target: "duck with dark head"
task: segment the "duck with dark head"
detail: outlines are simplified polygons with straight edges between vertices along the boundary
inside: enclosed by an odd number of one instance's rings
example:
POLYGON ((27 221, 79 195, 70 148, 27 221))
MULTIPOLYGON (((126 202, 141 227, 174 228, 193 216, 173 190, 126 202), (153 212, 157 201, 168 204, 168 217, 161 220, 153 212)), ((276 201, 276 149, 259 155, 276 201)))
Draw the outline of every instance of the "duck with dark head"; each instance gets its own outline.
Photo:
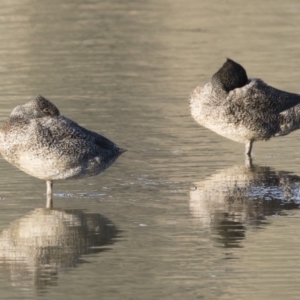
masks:
POLYGON ((225 137, 244 144, 246 149, 246 155, 251 156, 252 145, 255 141, 264 140, 268 140, 275 136, 285 135, 296 129, 300 128, 300 95, 279 90, 270 86, 260 79, 256 78, 248 78, 247 74, 244 68, 239 64, 228 58, 223 65, 212 77, 211 81, 203 85, 197 87, 192 93, 190 99, 190 108, 193 118, 201 125, 225 137))

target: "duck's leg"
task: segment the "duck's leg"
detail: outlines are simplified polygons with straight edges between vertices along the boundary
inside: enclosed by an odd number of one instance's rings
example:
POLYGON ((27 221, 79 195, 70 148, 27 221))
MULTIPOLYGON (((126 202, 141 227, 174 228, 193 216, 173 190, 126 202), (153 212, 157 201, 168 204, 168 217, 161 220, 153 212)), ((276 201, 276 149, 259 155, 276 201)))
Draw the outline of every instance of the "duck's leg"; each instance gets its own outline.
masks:
POLYGON ((51 180, 47 180, 46 183, 47 189, 46 194, 47 200, 46 204, 46 208, 51 209, 53 208, 53 206, 52 193, 53 181, 51 180))
POLYGON ((252 169, 253 167, 252 160, 251 156, 248 156, 248 154, 245 158, 245 167, 249 169, 252 169))
POLYGON ((251 157, 251 153, 253 142, 254 141, 249 140, 251 141, 247 141, 245 145, 245 154, 250 157, 251 157))

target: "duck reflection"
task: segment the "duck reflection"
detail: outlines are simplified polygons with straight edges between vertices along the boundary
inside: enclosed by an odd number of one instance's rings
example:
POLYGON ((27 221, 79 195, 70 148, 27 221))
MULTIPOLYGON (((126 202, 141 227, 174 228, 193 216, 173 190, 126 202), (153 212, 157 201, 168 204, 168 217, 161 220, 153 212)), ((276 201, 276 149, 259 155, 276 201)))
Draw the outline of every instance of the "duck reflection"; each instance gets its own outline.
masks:
POLYGON ((252 225, 258 229, 266 223, 265 216, 283 214, 282 210, 291 209, 295 209, 299 207, 300 199, 299 189, 300 185, 300 177, 284 171, 277 171, 269 167, 265 167, 252 165, 252 161, 248 161, 244 166, 234 166, 223 170, 204 181, 196 182, 191 189, 189 206, 192 214, 197 225, 213 228, 213 237, 225 247, 240 247, 240 241, 245 238, 245 234, 247 226, 252 225))
POLYGON ((70 268, 74 268, 78 263, 82 262, 79 257, 85 254, 97 253, 108 249, 101 247, 112 242, 117 233, 117 229, 109 220, 98 214, 88 213, 81 210, 62 210, 36 209, 27 215, 12 223, 11 226, 0 234, 0 267, 7 273, 13 285, 26 288, 33 286, 39 289, 43 289, 48 286, 57 284, 58 275, 70 268))

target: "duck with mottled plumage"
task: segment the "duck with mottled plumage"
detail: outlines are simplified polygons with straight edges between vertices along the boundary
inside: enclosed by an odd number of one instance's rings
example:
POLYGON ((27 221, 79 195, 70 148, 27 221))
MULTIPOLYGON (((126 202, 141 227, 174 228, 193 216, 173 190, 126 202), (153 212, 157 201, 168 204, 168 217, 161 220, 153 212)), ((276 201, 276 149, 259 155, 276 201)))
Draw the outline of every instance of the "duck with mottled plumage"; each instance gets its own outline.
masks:
POLYGON ((0 131, 0 151, 2 155, 6 160, 26 173, 33 176, 46 181, 47 185, 47 207, 51 209, 53 205, 52 196, 52 190, 53 180, 82 178, 96 175, 100 173, 110 166, 125 150, 119 147, 105 137, 86 129, 69 119, 61 115, 57 107, 48 100, 38 94, 35 99, 14 109, 0 131))
POLYGON ((193 92, 190 98, 190 108, 193 118, 201 125, 225 137, 244 144, 246 149, 246 155, 251 156, 253 142, 261 140, 268 140, 272 137, 276 136, 285 135, 300 127, 300 106, 296 105, 300 103, 300 95, 279 90, 268 85, 260 79, 254 78, 249 79, 244 68, 239 64, 228 58, 218 72, 213 75, 211 81, 202 86, 198 86, 193 92))

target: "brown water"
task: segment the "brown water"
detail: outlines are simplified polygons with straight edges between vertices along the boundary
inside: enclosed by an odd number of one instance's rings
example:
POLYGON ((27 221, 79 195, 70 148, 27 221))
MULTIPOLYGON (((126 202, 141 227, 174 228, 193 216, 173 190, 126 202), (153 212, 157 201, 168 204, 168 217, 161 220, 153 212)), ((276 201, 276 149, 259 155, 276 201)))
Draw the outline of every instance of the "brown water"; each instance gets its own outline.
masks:
POLYGON ((54 211, 45 210, 45 183, 21 172, 1 159, 0 166, 0 299, 185 299, 300 299, 300 236, 300 172, 299 131, 282 138, 254 144, 254 168, 244 168, 244 146, 223 138, 196 124, 189 114, 187 99, 194 86, 209 80, 227 56, 243 64, 250 76, 262 78, 270 84, 284 90, 299 92, 300 3, 296 1, 169 1, 165 0, 143 1, 71 1, 3 0, 0 5, 0 84, 1 99, 0 122, 4 120, 15 106, 26 102, 39 93, 53 101, 62 113, 88 128, 103 134, 128 150, 115 164, 100 176, 84 180, 55 182, 54 211))

